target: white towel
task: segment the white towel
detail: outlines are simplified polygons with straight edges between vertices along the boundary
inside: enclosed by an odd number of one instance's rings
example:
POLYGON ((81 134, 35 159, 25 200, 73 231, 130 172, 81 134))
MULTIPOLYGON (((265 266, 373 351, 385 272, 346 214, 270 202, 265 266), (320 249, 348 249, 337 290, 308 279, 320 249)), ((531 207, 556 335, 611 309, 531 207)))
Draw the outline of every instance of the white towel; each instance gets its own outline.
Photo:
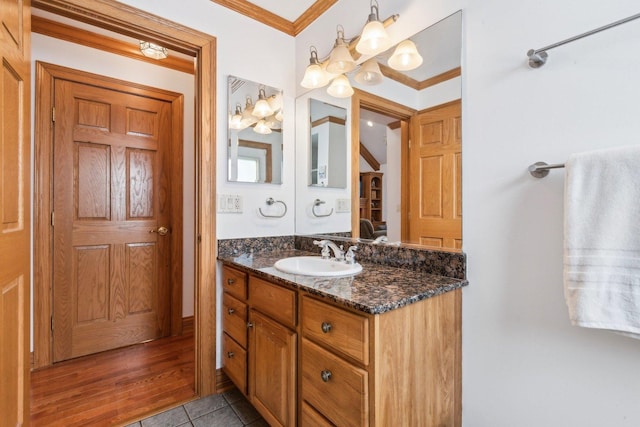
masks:
POLYGON ((640 145, 584 153, 571 156, 565 166, 564 271, 564 291, 572 324, 584 327, 613 330, 640 339, 640 145))

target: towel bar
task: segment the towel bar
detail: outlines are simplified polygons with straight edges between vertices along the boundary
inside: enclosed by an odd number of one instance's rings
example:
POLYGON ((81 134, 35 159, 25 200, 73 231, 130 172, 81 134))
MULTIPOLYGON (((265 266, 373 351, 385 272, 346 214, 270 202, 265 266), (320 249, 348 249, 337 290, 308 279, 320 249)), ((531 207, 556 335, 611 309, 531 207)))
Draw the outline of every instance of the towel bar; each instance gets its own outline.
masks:
POLYGON ((563 168, 566 166, 563 164, 552 164, 550 165, 544 162, 536 162, 528 167, 528 170, 533 177, 537 178, 541 178, 546 177, 549 173, 549 169, 563 168))
POLYGON ((319 199, 315 199, 313 203, 312 210, 312 214, 316 217, 327 217, 331 215, 333 213, 334 209, 332 207, 328 214, 320 214, 316 213, 315 208, 320 205, 326 203, 326 202, 319 199))
POLYGON ((275 200, 271 197, 270 197, 266 200, 266 204, 269 206, 274 205, 272 204, 278 203, 282 204, 284 208, 284 212, 280 215, 275 215, 265 214, 262 210, 261 208, 258 208, 259 212, 263 217, 268 218, 281 218, 285 216, 287 212, 287 206, 284 201, 279 200, 275 200))

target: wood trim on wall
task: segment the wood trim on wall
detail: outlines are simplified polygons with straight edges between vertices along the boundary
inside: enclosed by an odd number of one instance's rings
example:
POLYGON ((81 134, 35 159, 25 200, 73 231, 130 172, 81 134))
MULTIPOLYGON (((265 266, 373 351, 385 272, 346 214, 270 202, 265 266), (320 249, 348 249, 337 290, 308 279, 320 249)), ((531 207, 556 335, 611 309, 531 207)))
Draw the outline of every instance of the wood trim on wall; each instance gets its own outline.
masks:
POLYGON ((378 64, 383 75, 389 78, 416 90, 421 90, 438 84, 461 75, 461 67, 454 68, 432 77, 421 81, 416 80, 401 72, 393 69, 385 64, 378 64))
MULTIPOLYGON (((403 158, 408 155, 409 130, 408 121, 412 116, 416 114, 416 110, 373 94, 358 89, 354 89, 354 94, 351 98, 351 210, 351 223, 352 237, 359 237, 359 208, 360 204, 359 183, 359 173, 360 145, 353 141, 360 141, 360 132, 359 128, 360 118, 360 108, 371 111, 380 113, 399 120, 403 121, 401 135, 401 149, 403 158)), ((408 171, 403 163, 402 167, 401 182, 401 200, 405 200, 405 193, 408 183, 408 171)), ((405 224, 406 218, 402 217, 400 222, 405 224)), ((403 210, 402 215, 406 215, 407 211, 403 210)))
POLYGON ((327 117, 322 118, 312 122, 311 124, 311 128, 321 125, 325 123, 332 123, 340 125, 344 125, 346 124, 346 120, 338 117, 331 116, 327 116, 327 117))
MULTIPOLYGON (((32 6, 63 16, 133 37, 149 40, 163 45, 169 48, 195 57, 197 66, 195 75, 196 91, 195 137, 196 153, 195 169, 196 173, 195 298, 195 335, 196 357, 195 377, 196 395, 205 396, 216 392, 215 376, 216 350, 216 263, 211 261, 216 259, 216 217, 209 212, 215 212, 216 162, 216 38, 209 35, 113 0, 32 0, 32 6)), ((36 280, 42 280, 47 271, 39 271, 36 280)))
POLYGON ((193 60, 188 60, 176 57, 171 55, 162 60, 157 60, 142 55, 138 45, 122 41, 89 31, 53 21, 37 16, 32 16, 32 32, 96 49, 119 55, 133 59, 191 74, 195 74, 195 66, 193 60))
POLYGON ((262 23, 291 36, 295 36, 301 32, 324 12, 337 2, 337 0, 316 0, 315 3, 293 22, 281 17, 266 9, 260 7, 246 0, 210 0, 213 2, 262 23))
POLYGON ((380 164, 370 151, 368 150, 364 144, 360 141, 360 154, 367 163, 376 171, 380 170, 380 164))

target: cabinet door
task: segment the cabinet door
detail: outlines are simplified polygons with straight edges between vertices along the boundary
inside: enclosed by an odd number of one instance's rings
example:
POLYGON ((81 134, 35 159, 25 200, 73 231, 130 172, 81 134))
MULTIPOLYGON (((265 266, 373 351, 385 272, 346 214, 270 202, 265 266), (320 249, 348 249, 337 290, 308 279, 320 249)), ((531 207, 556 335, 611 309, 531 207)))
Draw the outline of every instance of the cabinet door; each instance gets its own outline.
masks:
POLYGON ((296 422, 296 346, 297 334, 255 310, 251 310, 249 317, 250 321, 249 352, 250 367, 249 382, 249 395, 251 402, 271 426, 294 426, 296 422))

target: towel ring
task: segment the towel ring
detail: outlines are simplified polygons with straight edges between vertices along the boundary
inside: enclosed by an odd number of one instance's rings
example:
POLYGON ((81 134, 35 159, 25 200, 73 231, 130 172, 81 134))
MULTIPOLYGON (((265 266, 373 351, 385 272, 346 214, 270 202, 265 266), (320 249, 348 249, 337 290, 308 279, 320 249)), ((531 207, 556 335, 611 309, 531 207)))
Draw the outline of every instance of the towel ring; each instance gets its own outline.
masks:
POLYGON ((258 208, 259 212, 263 217, 268 218, 281 218, 285 216, 287 212, 287 206, 285 202, 280 200, 275 200, 271 197, 270 197, 266 200, 266 204, 269 206, 278 203, 282 204, 284 208, 284 212, 280 215, 275 215, 265 214, 262 210, 261 208, 258 208))
POLYGON ((326 217, 331 216, 334 210, 335 209, 331 208, 330 212, 326 214, 320 214, 316 213, 315 208, 320 205, 326 203, 326 202, 319 199, 315 199, 315 200, 312 207, 312 212, 315 217, 326 217))

